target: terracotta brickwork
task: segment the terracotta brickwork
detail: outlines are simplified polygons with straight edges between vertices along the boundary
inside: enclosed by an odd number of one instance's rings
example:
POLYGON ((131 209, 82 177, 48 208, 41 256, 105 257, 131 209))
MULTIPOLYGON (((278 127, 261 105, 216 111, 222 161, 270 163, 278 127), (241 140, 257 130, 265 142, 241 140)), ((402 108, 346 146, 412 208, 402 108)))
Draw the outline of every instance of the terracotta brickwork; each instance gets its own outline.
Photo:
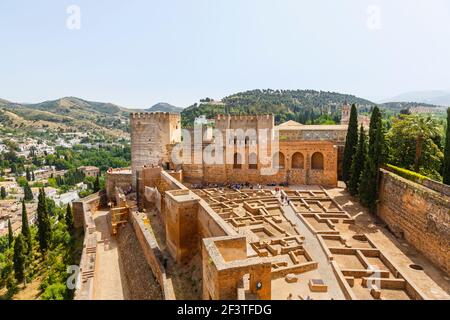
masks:
POLYGON ((338 179, 338 148, 332 143, 328 141, 300 141, 281 141, 279 145, 279 151, 284 159, 283 163, 278 163, 278 168, 271 174, 264 171, 264 168, 268 168, 271 166, 259 163, 251 163, 250 157, 251 151, 249 147, 245 147, 244 152, 235 151, 239 153, 241 162, 238 168, 233 162, 226 164, 182 164, 184 180, 195 183, 217 183, 221 184, 234 183, 243 183, 248 182, 253 184, 282 183, 287 182, 290 184, 313 185, 336 186, 338 179), (317 152, 322 160, 322 164, 317 166, 313 165, 312 158, 317 152), (302 161, 301 165, 292 161, 301 157, 302 161))

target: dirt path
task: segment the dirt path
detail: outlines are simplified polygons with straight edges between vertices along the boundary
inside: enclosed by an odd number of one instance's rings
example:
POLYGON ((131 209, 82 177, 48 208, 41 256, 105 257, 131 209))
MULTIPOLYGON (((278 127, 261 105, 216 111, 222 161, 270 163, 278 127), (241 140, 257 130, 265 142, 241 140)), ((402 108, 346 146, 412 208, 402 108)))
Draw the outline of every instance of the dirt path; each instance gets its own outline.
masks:
POLYGON ((128 298, 128 289, 121 270, 119 259, 119 254, 116 239, 111 236, 107 218, 108 210, 99 210, 94 215, 94 219, 96 227, 97 237, 97 264, 95 273, 94 292, 94 300, 123 300, 128 298))

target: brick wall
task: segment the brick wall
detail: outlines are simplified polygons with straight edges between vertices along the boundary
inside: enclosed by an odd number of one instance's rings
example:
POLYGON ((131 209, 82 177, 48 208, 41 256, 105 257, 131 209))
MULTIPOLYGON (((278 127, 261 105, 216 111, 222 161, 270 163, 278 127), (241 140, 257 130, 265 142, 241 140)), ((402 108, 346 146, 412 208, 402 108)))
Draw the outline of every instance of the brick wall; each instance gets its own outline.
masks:
POLYGON ((380 201, 378 207, 378 215, 388 226, 393 233, 402 237, 444 271, 450 274, 450 202, 447 197, 426 187, 400 177, 392 173, 382 169, 381 171, 380 192, 380 201))

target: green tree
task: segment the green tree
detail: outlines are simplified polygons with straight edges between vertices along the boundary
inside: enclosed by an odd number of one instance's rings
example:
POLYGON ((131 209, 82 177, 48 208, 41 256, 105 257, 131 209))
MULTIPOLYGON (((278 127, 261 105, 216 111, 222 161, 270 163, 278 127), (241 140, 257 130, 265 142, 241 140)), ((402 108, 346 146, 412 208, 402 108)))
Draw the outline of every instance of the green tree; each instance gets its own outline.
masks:
POLYGON ((97 175, 94 183, 93 188, 94 192, 96 192, 100 191, 100 186, 99 175, 97 175))
POLYGON ((67 227, 67 229, 71 232, 73 231, 74 227, 73 214, 72 209, 70 205, 71 204, 67 204, 65 219, 67 227))
POLYGON ((32 182, 33 181, 35 181, 35 174, 33 170, 31 173, 32 182))
POLYGON ((47 287, 41 297, 42 300, 62 300, 66 299, 67 293, 68 290, 66 285, 63 283, 58 282, 50 285, 47 287))
POLYGON ((410 115, 401 115, 398 119, 394 119, 392 126, 386 137, 389 149, 389 163, 393 165, 415 171, 423 175, 439 180, 441 179, 441 170, 443 154, 440 148, 441 140, 443 136, 442 128, 439 124, 436 119, 415 114, 410 115))
POLYGON ((367 146, 366 137, 363 126, 361 124, 359 137, 356 152, 352 160, 351 170, 350 175, 350 179, 348 184, 348 188, 351 195, 356 195, 358 192, 360 178, 367 155, 367 146))
POLYGON ((409 123, 409 129, 412 135, 416 136, 415 147, 415 151, 414 170, 419 173, 419 169, 420 161, 422 156, 424 139, 427 137, 431 137, 432 138, 438 135, 437 126, 438 128, 436 121, 430 117, 413 117, 409 116, 407 120, 409 123))
POLYGON ((21 231, 25 241, 26 247, 26 252, 29 253, 32 251, 32 242, 31 233, 28 220, 28 216, 26 208, 26 205, 24 200, 22 200, 22 229, 21 231))
POLYGON ((27 166, 26 171, 26 179, 27 181, 31 181, 31 176, 29 168, 27 166))
POLYGON ((384 133, 380 110, 376 107, 372 111, 369 133, 369 140, 368 151, 360 181, 358 191, 360 200, 363 205, 368 207, 371 212, 374 213, 376 208, 376 202, 378 199, 378 191, 379 169, 384 160, 384 133))
POLYGON ((13 257, 14 271, 14 275, 16 279, 18 282, 22 282, 24 280, 25 272, 25 258, 26 260, 25 251, 25 247, 24 238, 22 234, 19 234, 14 243, 14 253, 13 257))
POLYGON ((28 183, 26 183, 24 187, 24 199, 25 201, 29 201, 33 200, 33 194, 31 189, 28 183))
POLYGON ((49 215, 47 209, 45 192, 42 187, 39 191, 38 201, 37 214, 38 235, 39 239, 40 249, 43 253, 48 249, 51 236, 51 228, 49 215))
POLYGON ((11 247, 13 243, 14 239, 14 236, 11 223, 10 219, 8 219, 8 246, 11 247))
POLYGON ((450 108, 448 108, 447 111, 447 124, 445 142, 444 154, 443 165, 443 183, 450 185, 450 108))
POLYGON ((358 141, 358 118, 356 106, 357 105, 353 104, 351 110, 345 146, 344 153, 342 168, 342 177, 344 182, 348 183, 350 179, 351 174, 351 169, 352 159, 353 159, 358 141))
POLYGON ((5 199, 7 195, 6 192, 6 190, 4 186, 3 185, 0 189, 0 197, 1 199, 5 199))

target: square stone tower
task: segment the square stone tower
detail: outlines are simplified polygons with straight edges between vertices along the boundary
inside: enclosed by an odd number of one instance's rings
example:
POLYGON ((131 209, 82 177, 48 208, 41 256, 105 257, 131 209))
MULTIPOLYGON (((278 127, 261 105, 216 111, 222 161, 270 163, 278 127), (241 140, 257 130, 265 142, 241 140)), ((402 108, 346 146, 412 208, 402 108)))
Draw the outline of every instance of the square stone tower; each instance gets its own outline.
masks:
POLYGON ((136 190, 136 177, 141 168, 146 165, 163 166, 167 166, 171 161, 171 156, 170 151, 172 146, 181 142, 181 128, 180 113, 157 112, 152 113, 130 113, 131 139, 131 154, 132 184, 133 190, 136 190))
POLYGON ((348 125, 349 123, 351 108, 351 107, 346 101, 342 107, 341 117, 341 121, 340 124, 343 125, 348 125))

